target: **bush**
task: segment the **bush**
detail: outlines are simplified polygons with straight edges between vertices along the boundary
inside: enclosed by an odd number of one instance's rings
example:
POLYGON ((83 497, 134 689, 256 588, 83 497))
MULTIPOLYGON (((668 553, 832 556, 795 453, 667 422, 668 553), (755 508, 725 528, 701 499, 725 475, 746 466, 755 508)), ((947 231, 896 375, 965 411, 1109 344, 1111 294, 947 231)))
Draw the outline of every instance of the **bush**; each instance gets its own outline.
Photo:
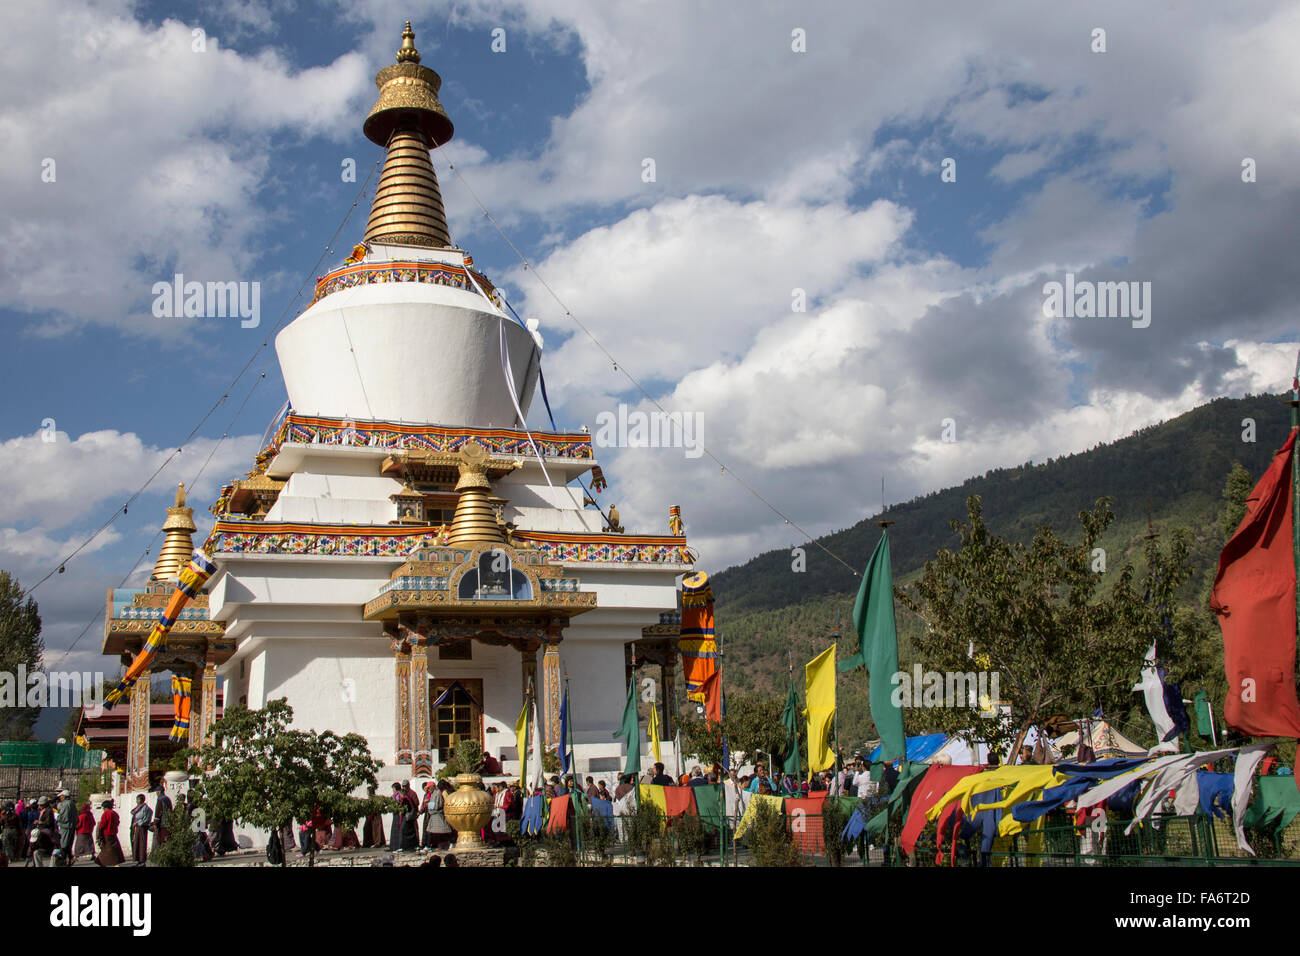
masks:
POLYGON ((798 867, 804 865, 803 855, 790 838, 783 815, 764 802, 757 807, 754 819, 745 839, 748 843, 756 865, 762 867, 798 867))
POLYGON ((678 850, 683 858, 692 856, 698 864, 708 851, 711 841, 711 833, 698 816, 687 815, 674 820, 672 828, 672 833, 678 850))
POLYGON ((531 867, 536 865, 536 858, 539 841, 538 837, 523 834, 520 820, 507 820, 506 825, 506 834, 514 843, 519 850, 519 855, 517 865, 521 867, 531 867))
MULTIPOLYGON (((823 804, 822 823, 822 831, 824 851, 828 865, 835 867, 842 866, 845 846, 840 837, 854 810, 842 809, 839 801, 833 798, 827 798, 823 804)), ((862 805, 860 800, 857 805, 862 805)))
POLYGON ((455 745, 452 756, 437 773, 437 780, 448 779, 462 773, 480 773, 484 760, 484 752, 476 740, 459 740, 455 745))
POLYGON ((169 831, 167 840, 154 848, 149 857, 150 866, 169 867, 192 867, 196 865, 194 850, 195 834, 188 826, 178 826, 169 831))
POLYGON ((653 804, 648 801, 639 801, 635 813, 625 819, 628 851, 633 854, 648 856, 655 842, 659 840, 664 831, 664 820, 662 812, 653 804))
POLYGON ((606 859, 609 847, 615 840, 615 831, 610 821, 597 815, 593 812, 588 812, 581 817, 580 828, 580 833, 584 850, 588 851, 598 862, 606 859))
POLYGON ((573 867, 577 865, 575 850, 570 842, 568 834, 546 834, 541 841, 546 854, 547 865, 551 867, 573 867))

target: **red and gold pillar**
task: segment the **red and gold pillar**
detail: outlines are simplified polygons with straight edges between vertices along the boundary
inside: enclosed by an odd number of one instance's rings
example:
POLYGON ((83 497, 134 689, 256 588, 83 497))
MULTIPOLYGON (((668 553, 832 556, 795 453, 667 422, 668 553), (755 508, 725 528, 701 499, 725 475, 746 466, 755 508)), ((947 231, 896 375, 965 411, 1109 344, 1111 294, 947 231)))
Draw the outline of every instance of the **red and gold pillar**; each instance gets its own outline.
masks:
POLYGON ((130 701, 125 782, 127 791, 147 790, 149 781, 150 707, 150 670, 140 674, 130 693, 130 701))
POLYGON ((410 646, 405 640, 393 640, 392 645, 395 657, 394 665, 395 683, 395 747, 396 753, 395 764, 400 765, 412 763, 413 757, 411 731, 411 708, 410 685, 411 663, 410 646))

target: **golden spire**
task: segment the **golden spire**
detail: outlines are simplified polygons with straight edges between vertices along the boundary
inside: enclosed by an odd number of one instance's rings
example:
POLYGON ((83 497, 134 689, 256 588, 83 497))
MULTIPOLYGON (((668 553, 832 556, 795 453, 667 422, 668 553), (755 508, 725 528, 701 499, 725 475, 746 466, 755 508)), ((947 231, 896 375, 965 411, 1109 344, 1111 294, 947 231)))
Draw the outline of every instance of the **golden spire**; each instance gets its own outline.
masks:
POLYGON ((193 520, 193 509, 186 506, 185 488, 182 482, 177 489, 174 506, 166 509, 167 517, 162 527, 165 536, 150 580, 159 581, 174 581, 187 565, 193 551, 192 534, 197 530, 193 520))
POLYGON ((394 65, 381 70, 374 79, 379 90, 379 99, 364 123, 363 132, 371 141, 388 149, 363 240, 443 248, 451 245, 439 184, 428 151, 451 140, 454 127, 437 97, 442 80, 436 72, 421 65, 409 20, 394 65))
POLYGON ((465 445, 460 453, 460 477, 455 489, 459 496, 449 531, 447 543, 453 546, 480 543, 504 543, 506 539, 502 527, 498 524, 496 510, 490 500, 491 485, 487 476, 488 456, 482 445, 474 440, 465 445))

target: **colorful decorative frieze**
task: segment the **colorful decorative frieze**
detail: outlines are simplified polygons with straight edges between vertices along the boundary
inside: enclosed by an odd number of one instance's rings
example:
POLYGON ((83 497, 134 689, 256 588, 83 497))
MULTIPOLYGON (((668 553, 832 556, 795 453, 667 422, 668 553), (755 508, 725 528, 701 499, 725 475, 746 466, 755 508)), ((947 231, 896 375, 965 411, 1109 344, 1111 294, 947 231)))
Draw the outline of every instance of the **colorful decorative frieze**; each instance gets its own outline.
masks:
MULTIPOLYGON (((406 558, 419 551, 432 551, 437 548, 442 528, 368 527, 220 520, 215 525, 203 549, 211 554, 222 553, 369 556, 406 558)), ((553 562, 692 564, 694 557, 682 538, 671 536, 611 536, 593 533, 563 533, 516 531, 513 535, 518 547, 536 550, 553 562)))
MULTIPOLYGON (((363 285, 399 282, 412 282, 447 286, 478 295, 465 269, 451 264, 426 262, 383 262, 352 264, 318 278, 312 304, 333 293, 363 285)), ((473 275, 480 288, 489 295, 495 292, 491 283, 478 272, 473 275)))
POLYGON ((273 444, 277 449, 283 443, 324 444, 455 453, 470 441, 478 441, 491 456, 533 456, 533 443, 545 458, 589 459, 593 457, 590 435, 586 433, 532 432, 532 444, 527 433, 521 429, 443 428, 432 426, 346 420, 289 414, 280 428, 273 444))

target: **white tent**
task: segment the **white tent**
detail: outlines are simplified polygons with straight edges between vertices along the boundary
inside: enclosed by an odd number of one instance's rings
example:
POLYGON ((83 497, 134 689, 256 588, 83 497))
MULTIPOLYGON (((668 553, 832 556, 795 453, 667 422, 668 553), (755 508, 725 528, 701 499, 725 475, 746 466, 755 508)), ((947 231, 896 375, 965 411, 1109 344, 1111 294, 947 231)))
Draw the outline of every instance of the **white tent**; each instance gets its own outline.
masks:
MULTIPOLYGON (((1132 741, 1116 730, 1106 721, 1099 719, 1079 722, 1090 730, 1088 738, 1097 760, 1119 757, 1143 757, 1148 755, 1148 750, 1132 741)), ((1073 731, 1055 739, 1055 746, 1062 750, 1078 747, 1080 740, 1080 731, 1073 731)), ((1078 756, 1076 752, 1071 754, 1071 758, 1078 756)))

